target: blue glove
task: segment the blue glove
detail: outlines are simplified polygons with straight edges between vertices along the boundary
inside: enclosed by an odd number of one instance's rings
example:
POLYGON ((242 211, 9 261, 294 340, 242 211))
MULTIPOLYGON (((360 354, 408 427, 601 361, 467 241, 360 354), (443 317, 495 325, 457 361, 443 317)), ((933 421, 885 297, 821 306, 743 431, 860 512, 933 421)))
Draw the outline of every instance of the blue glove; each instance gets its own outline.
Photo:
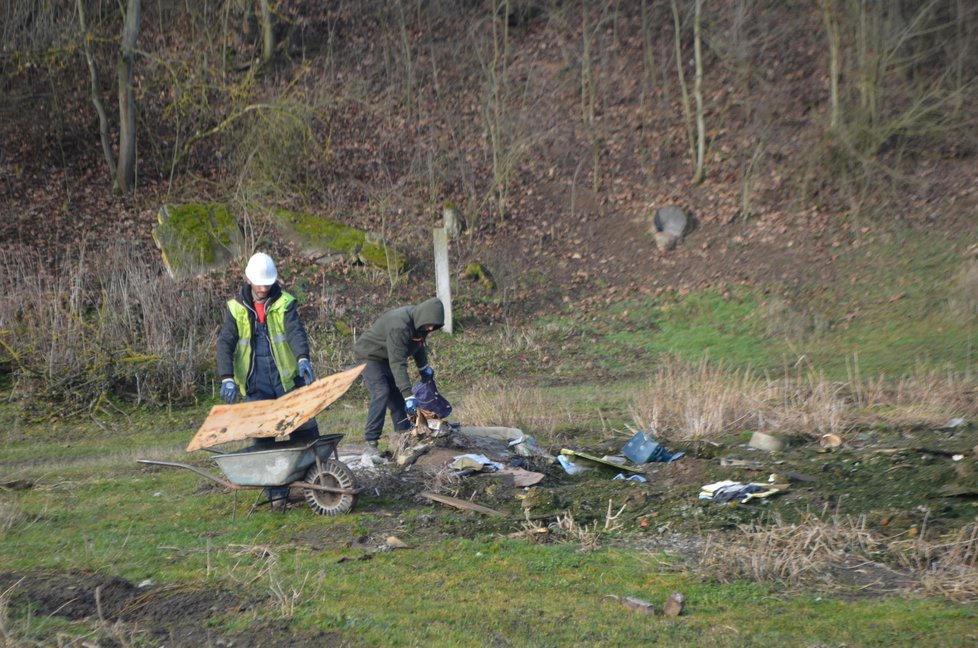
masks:
POLYGON ((228 404, 232 404, 236 402, 238 395, 238 389, 233 379, 224 379, 222 383, 221 392, 221 398, 228 404))
POLYGON ((433 379, 434 375, 434 369, 428 365, 426 365, 420 369, 419 372, 421 379, 425 381, 429 381, 433 379))
POLYGON ((311 363, 307 358, 303 358, 298 361, 298 371, 300 376, 306 385, 311 384, 315 379, 311 363))
POLYGON ((405 399, 405 411, 407 415, 412 416, 416 415, 417 411, 417 401, 414 396, 410 396, 405 399))

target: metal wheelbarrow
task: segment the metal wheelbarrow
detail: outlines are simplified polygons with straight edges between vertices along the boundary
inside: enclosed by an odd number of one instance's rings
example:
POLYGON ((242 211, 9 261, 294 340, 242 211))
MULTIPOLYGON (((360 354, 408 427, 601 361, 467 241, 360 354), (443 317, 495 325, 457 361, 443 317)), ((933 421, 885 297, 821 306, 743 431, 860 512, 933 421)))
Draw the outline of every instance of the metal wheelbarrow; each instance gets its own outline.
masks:
POLYGON ((226 478, 218 477, 193 465, 165 461, 138 459, 139 463, 181 468, 194 472, 234 491, 283 486, 304 491, 304 498, 314 512, 320 515, 336 515, 351 511, 360 492, 353 471, 338 459, 337 444, 344 434, 331 434, 319 437, 309 443, 276 443, 275 447, 251 446, 232 452, 217 452, 213 458, 226 478))

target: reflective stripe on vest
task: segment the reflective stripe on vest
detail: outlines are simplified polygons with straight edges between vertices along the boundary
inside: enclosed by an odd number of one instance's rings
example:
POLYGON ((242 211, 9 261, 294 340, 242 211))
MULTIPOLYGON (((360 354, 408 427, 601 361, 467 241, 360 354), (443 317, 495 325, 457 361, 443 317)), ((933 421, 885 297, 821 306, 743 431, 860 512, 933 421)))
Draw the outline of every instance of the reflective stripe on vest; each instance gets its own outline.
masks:
MULTIPOLYGON (((285 312, 295 300, 292 295, 283 292, 280 298, 274 303, 266 307, 266 321, 272 354, 279 373, 284 391, 288 392, 294 387, 297 370, 297 360, 287 340, 285 329, 285 312)), ((251 340, 252 334, 248 308, 236 300, 229 300, 227 305, 236 322, 239 340, 234 352, 233 367, 235 380, 242 395, 246 397, 246 386, 251 369, 252 357, 251 340)))

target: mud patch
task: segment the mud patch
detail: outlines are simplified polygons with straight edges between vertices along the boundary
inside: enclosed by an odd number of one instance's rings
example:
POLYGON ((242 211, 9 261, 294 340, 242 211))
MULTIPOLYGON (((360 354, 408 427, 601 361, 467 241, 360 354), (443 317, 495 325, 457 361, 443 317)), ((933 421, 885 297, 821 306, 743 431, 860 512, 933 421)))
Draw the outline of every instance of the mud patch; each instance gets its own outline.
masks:
MULTIPOLYGON (((151 644, 186 648, 211 645, 242 646, 279 646, 287 636, 289 646, 308 646, 355 645, 335 632, 295 633, 286 621, 255 625, 250 631, 227 636, 207 627, 210 621, 242 613, 251 613, 266 606, 261 602, 249 601, 226 591, 193 589, 169 586, 142 588, 120 577, 78 572, 36 572, 26 573, 0 572, 0 592, 7 592, 11 616, 23 616, 28 610, 33 617, 58 617, 74 621, 88 621, 99 631, 105 631, 112 624, 116 635, 120 624, 127 628, 126 634, 151 644)), ((98 645, 116 645, 117 641, 107 634, 98 645)))
POLYGON ((140 591, 138 587, 121 578, 68 572, 70 573, 44 573, 30 574, 0 573, 0 590, 11 590, 10 599, 13 606, 31 607, 33 614, 45 616, 58 616, 72 620, 94 617, 110 621, 118 620, 127 606, 140 591))
POLYGON ((3 482, 0 482, 0 490, 11 490, 15 491, 24 490, 29 490, 34 488, 35 482, 31 480, 21 479, 16 479, 3 482))

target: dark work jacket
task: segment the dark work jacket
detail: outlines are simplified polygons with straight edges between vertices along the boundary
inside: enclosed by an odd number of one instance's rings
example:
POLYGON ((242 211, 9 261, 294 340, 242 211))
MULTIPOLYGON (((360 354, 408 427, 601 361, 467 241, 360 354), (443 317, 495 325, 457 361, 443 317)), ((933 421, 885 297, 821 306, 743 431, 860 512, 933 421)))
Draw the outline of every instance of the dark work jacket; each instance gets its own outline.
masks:
POLYGON ((369 360, 388 363, 399 391, 406 397, 411 395, 412 384, 407 373, 407 358, 412 357, 419 369, 428 363, 425 345, 426 332, 420 331, 421 327, 432 325, 441 328, 444 324, 444 307, 439 298, 432 298, 418 305, 400 307, 386 312, 365 332, 359 337, 354 346, 354 352, 357 359, 362 361, 369 360))
MULTIPOLYGON (((222 380, 226 378, 234 378, 233 359, 239 336, 236 322, 229 309, 225 308, 225 317, 217 339, 217 371, 222 380)), ((309 347, 308 338, 294 301, 285 313, 285 327, 286 337, 296 359, 309 358, 309 347)), ((255 309, 250 286, 246 282, 235 299, 247 309, 252 332, 256 330, 257 315, 255 309)), ((266 302, 269 306, 282 296, 282 290, 276 282, 271 288, 266 302)), ((252 371, 254 367, 254 344, 256 339, 252 336, 252 371)))

